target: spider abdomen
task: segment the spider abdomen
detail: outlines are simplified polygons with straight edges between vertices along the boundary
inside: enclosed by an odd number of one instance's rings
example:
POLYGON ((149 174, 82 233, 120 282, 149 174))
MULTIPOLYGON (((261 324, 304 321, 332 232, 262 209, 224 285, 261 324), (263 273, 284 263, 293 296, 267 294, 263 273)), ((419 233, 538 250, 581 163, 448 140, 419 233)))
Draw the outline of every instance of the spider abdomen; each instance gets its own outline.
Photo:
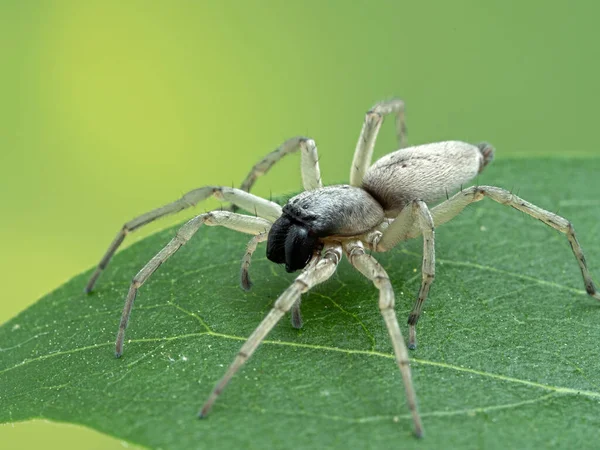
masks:
POLYGON ((435 202, 449 195, 474 178, 492 158, 493 149, 487 144, 474 145, 457 141, 447 141, 438 143, 422 145, 399 150, 383 157, 374 163, 367 171, 363 180, 362 187, 367 191, 383 206, 386 216, 395 217, 409 203, 414 200, 422 200, 427 203, 435 202))

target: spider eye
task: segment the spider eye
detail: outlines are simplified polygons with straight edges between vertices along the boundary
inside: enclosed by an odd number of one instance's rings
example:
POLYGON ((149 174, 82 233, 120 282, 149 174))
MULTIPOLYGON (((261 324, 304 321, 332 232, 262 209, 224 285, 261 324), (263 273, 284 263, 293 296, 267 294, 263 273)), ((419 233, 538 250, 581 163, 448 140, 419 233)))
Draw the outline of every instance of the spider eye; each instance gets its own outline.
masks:
POLYGON ((278 264, 282 264, 286 262, 285 255, 285 244, 288 233, 292 224, 289 218, 282 214, 273 224, 269 232, 266 253, 268 259, 278 264))
POLYGON ((290 228, 285 241, 285 254, 286 272, 292 272, 304 268, 310 259, 319 241, 318 237, 306 228, 300 225, 293 224, 290 228))

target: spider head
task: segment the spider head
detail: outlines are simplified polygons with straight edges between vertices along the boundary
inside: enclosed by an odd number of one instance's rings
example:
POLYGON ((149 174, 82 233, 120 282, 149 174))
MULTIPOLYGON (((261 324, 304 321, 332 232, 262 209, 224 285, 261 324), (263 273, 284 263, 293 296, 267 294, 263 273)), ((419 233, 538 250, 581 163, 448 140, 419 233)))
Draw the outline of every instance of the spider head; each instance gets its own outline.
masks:
POLYGON ((315 250, 320 243, 317 235, 310 230, 307 226, 296 221, 284 214, 276 220, 269 232, 267 246, 267 258, 272 261, 279 264, 285 263, 286 271, 290 273, 304 268, 312 256, 315 250))

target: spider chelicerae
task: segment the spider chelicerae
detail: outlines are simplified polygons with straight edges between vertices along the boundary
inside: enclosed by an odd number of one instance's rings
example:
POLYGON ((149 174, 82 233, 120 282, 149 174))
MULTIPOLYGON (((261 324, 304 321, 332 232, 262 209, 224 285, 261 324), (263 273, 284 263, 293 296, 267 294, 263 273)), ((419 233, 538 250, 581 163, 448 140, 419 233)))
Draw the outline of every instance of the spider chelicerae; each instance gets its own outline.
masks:
POLYGON ((344 253, 355 268, 372 282, 379 291, 379 307, 390 336, 396 358, 404 383, 408 405, 413 418, 415 434, 420 437, 423 431, 410 371, 408 352, 394 310, 394 293, 388 275, 370 252, 386 252, 402 241, 423 235, 422 282, 416 301, 408 319, 409 332, 408 348, 416 349, 416 326, 435 274, 434 228, 452 219, 468 205, 485 197, 524 212, 566 235, 580 268, 587 293, 600 301, 600 296, 593 283, 580 245, 568 220, 534 205, 501 188, 489 186, 462 187, 484 169, 493 159, 494 150, 487 142, 475 145, 457 141, 440 142, 406 148, 405 108, 402 99, 391 99, 377 104, 367 112, 355 151, 348 185, 322 186, 317 149, 313 139, 301 137, 289 139, 253 167, 239 189, 220 186, 206 186, 189 192, 180 199, 135 218, 122 227, 95 270, 85 289, 88 294, 127 234, 161 217, 186 209, 212 196, 256 215, 238 214, 231 210, 213 211, 198 215, 181 227, 174 238, 138 272, 132 281, 125 303, 116 340, 116 356, 120 357, 123 351, 124 336, 133 304, 139 289, 158 267, 189 241, 202 225, 221 226, 252 235, 242 260, 240 285, 247 290, 251 287, 249 272, 251 258, 259 243, 267 241, 267 259, 284 265, 288 272, 302 271, 275 302, 272 309, 244 344, 200 411, 199 416, 204 418, 231 378, 248 359, 286 312, 291 311, 292 326, 301 328, 300 295, 331 277, 344 253), (249 193, 254 182, 284 156, 297 151, 301 152, 301 169, 304 192, 292 198, 283 206, 249 193), (371 165, 375 142, 385 116, 394 114, 396 118, 396 130, 400 149, 383 157, 371 165), (431 208, 427 205, 447 199, 431 208))

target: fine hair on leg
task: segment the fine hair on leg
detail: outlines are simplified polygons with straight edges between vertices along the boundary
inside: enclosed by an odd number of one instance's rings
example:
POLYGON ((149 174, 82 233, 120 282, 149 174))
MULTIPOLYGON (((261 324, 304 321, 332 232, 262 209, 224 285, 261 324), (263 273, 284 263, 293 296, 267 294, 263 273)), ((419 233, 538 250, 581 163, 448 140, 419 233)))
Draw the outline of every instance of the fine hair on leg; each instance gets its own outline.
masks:
POLYGON ((406 146, 405 105, 403 100, 399 99, 393 99, 380 102, 373 106, 366 114, 363 126, 358 140, 353 159, 350 174, 350 185, 355 186, 360 186, 362 182, 364 175, 371 163, 374 148, 378 133, 381 126, 386 115, 392 114, 396 114, 396 133, 399 147, 402 148, 406 146))
POLYGON ((446 223, 457 215, 468 205, 488 197, 501 204, 506 205, 523 212, 566 235, 574 255, 580 268, 584 283, 586 292, 595 299, 600 300, 600 294, 597 290, 592 280, 583 251, 576 237, 572 224, 566 219, 524 200, 505 189, 491 186, 474 186, 463 190, 444 202, 431 209, 431 213, 436 226, 446 223))
POLYGON ((141 215, 124 224, 108 248, 85 287, 85 292, 90 293, 99 277, 127 235, 131 232, 162 217, 173 214, 194 206, 201 201, 213 196, 220 200, 229 202, 253 214, 274 221, 281 215, 281 206, 275 203, 239 189, 220 186, 206 186, 191 191, 183 195, 180 199, 141 215))
POLYGON ((301 150, 301 168, 303 184, 305 190, 309 190, 322 187, 322 183, 318 160, 319 160, 317 148, 314 140, 303 136, 299 136, 287 140, 257 163, 253 167, 242 183, 240 189, 249 192, 251 188, 258 178, 266 173, 279 161, 285 156, 301 150))
POLYGON ((396 218, 381 234, 381 238, 373 244, 376 251, 388 251, 400 242, 422 234, 423 238, 422 281, 417 298, 408 319, 409 332, 408 349, 416 349, 416 325, 422 312, 424 302, 427 298, 430 287, 433 282, 435 275, 435 235, 433 218, 427 205, 422 200, 414 200, 405 207, 396 218))
MULTIPOLYGON (((242 267, 240 275, 240 284, 243 290, 248 291, 251 289, 253 284, 249 272, 251 260, 258 244, 267 240, 269 233, 265 232, 258 234, 251 239, 246 248, 246 252, 242 260, 242 267)), ((292 316, 292 326, 297 329, 302 328, 302 314, 300 311, 300 299, 292 306, 291 314, 292 316)))
POLYGON ((417 437, 423 437, 423 428, 417 405, 417 401, 410 370, 408 351, 401 333, 394 308, 394 292, 389 278, 386 272, 373 256, 365 253, 362 241, 347 241, 344 245, 344 250, 352 265, 366 277, 372 281, 379 291, 379 307, 389 333, 394 350, 396 361, 402 376, 406 393, 407 403, 413 419, 415 433, 417 437))
MULTIPOLYGON (((266 241, 268 237, 268 232, 264 232, 256 235, 248 242, 246 252, 242 260, 241 271, 241 288, 249 292, 253 284, 249 275, 249 267, 251 263, 251 258, 257 247, 258 243, 266 241)), ((294 328, 299 329, 303 327, 303 321, 300 309, 301 301, 300 297, 291 309, 291 323, 294 328)), ((318 262, 320 258, 320 252, 316 252, 311 261, 309 266, 304 270, 307 270, 318 262)))
POLYGON ((431 284, 432 284, 435 276, 435 238, 434 223, 427 205, 421 201, 415 201, 411 204, 423 237, 422 283, 417 298, 408 319, 409 329, 409 341, 408 346, 411 350, 416 348, 416 325, 422 312, 424 302, 427 298, 431 284))
MULTIPOLYGON (((302 299, 300 296, 297 301, 293 305, 290 311, 291 319, 291 324, 293 328, 300 329, 303 327, 303 318, 301 312, 301 303, 302 299)), ((316 250, 313 255, 308 265, 304 270, 311 270, 317 265, 320 260, 321 256, 321 250, 316 250)))
POLYGON ((223 226, 243 233, 254 234, 265 233, 270 229, 271 223, 265 219, 223 211, 212 211, 195 217, 181 227, 174 238, 139 271, 132 281, 125 301, 115 345, 115 354, 117 358, 122 355, 125 332, 127 327, 135 298, 139 289, 156 270, 180 248, 187 243, 203 224, 210 226, 223 226))
POLYGON ((213 390, 199 413, 200 418, 206 417, 218 397, 231 379, 240 368, 250 357, 267 335, 283 316, 298 300, 302 294, 306 292, 314 286, 325 281, 333 275, 341 258, 342 252, 341 245, 326 245, 323 254, 315 265, 310 264, 280 296, 276 301, 272 309, 246 341, 225 374, 217 384, 213 390))

